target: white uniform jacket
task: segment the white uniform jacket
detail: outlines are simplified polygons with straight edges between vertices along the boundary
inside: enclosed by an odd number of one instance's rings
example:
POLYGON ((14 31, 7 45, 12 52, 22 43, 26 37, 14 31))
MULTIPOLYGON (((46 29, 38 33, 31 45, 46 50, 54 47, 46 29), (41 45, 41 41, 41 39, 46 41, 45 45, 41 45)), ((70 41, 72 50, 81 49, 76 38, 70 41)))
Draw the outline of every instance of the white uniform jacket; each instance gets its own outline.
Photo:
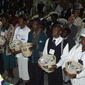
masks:
MULTIPOLYGON (((29 79, 28 66, 28 58, 25 57, 21 54, 23 53, 20 53, 16 55, 17 59, 18 66, 19 72, 19 78, 23 79, 24 80, 29 80, 30 78, 29 79), (23 65, 24 65, 24 66, 23 67, 23 65)), ((30 27, 29 29, 26 25, 22 30, 19 25, 15 30, 15 31, 14 35, 13 40, 21 40, 23 42, 21 43, 26 43, 28 39, 28 35, 30 31, 30 27)))
POLYGON ((83 71, 78 74, 77 74, 76 78, 71 79, 72 85, 85 85, 85 50, 83 53, 82 50, 82 45, 80 44, 78 44, 76 45, 72 48, 67 56, 67 58, 64 63, 62 67, 63 67, 64 69, 65 65, 66 62, 71 60, 74 61, 79 62, 77 61, 81 59, 83 63, 83 71))
MULTIPOLYGON (((57 67, 59 67, 62 66, 63 63, 64 61, 66 56, 65 55, 67 55, 69 51, 69 46, 67 42, 66 46, 64 47, 64 49, 62 48, 62 46, 61 46, 62 49, 61 51, 62 51, 63 55, 61 57, 60 61, 56 64, 57 65, 57 67), (63 55, 64 55, 64 56, 63 55)), ((59 37, 59 38, 53 38, 53 41, 54 39, 57 40, 55 41, 56 46, 59 44, 63 41, 63 38, 62 37, 59 37)), ((49 41, 49 38, 47 40, 44 48, 43 55, 47 55, 48 53, 47 53, 48 41, 49 41)), ((53 50, 50 50, 49 54, 54 54, 54 51, 53 50)))

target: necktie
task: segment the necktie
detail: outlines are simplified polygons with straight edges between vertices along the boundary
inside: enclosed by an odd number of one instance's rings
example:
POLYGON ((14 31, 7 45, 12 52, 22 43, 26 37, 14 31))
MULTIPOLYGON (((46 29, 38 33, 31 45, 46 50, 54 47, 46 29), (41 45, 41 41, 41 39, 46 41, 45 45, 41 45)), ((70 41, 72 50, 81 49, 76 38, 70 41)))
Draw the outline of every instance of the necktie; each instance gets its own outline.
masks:
POLYGON ((52 41, 55 46, 55 41, 57 40, 54 40, 52 41))

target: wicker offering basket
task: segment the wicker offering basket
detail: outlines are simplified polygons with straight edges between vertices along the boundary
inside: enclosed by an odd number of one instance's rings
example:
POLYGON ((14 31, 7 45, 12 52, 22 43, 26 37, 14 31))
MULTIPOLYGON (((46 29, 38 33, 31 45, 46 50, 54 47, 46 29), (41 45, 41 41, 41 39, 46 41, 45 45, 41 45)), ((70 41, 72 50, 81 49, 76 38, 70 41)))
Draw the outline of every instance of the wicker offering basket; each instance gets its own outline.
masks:
POLYGON ((50 70, 48 69, 52 67, 51 66, 56 64, 56 57, 53 55, 45 55, 47 56, 43 56, 39 58, 38 63, 39 65, 45 72, 50 73, 54 71, 55 70, 50 70))
POLYGON ((80 73, 83 69, 83 67, 80 63, 73 61, 68 61, 65 65, 66 71, 70 74, 76 74, 80 73))
POLYGON ((21 48, 22 42, 19 40, 14 40, 9 43, 9 47, 12 53, 16 54, 21 52, 21 48))
POLYGON ((21 47, 21 51, 24 57, 30 57, 32 54, 32 49, 30 48, 33 48, 33 44, 31 43, 23 43, 21 47))

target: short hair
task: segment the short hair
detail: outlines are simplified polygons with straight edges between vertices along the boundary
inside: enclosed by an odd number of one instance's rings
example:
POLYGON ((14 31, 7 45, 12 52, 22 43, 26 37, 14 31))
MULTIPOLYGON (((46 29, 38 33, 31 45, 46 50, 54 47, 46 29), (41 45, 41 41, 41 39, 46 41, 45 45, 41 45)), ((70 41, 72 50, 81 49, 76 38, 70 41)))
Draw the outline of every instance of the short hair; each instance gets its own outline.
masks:
POLYGON ((64 28, 64 30, 66 30, 70 35, 71 31, 69 28, 68 28, 64 28))
POLYGON ((63 25, 59 24, 55 24, 52 26, 52 30, 53 29, 57 27, 61 29, 63 29, 63 25))
POLYGON ((19 18, 19 19, 23 19, 26 23, 26 19, 24 15, 20 15, 19 18))

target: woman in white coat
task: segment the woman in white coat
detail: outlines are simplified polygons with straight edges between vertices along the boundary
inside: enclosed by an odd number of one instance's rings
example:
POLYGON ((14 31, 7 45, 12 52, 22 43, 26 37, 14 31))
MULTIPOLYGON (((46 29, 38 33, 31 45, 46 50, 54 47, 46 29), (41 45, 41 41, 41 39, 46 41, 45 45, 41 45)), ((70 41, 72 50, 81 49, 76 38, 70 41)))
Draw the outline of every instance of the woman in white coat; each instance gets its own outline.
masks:
MULTIPOLYGON (((28 58, 25 57, 21 54, 23 53, 20 53, 16 55, 17 59, 18 66, 19 74, 19 78, 20 78, 17 84, 15 85, 19 85, 22 81, 23 80, 27 82, 29 82, 27 81, 31 78, 29 78, 28 67, 28 58)), ((14 35, 13 40, 19 40, 23 42, 21 43, 26 43, 28 39, 28 35, 30 31, 30 28, 25 25, 25 19, 22 17, 20 17, 19 20, 19 25, 15 30, 15 31, 14 35)), ((29 85, 27 83, 24 85, 29 85)))
POLYGON ((71 50, 69 53, 67 58, 64 63, 62 67, 63 67, 64 72, 71 78, 72 85, 85 85, 85 33, 81 33, 81 42, 80 43, 75 45, 71 50), (71 74, 67 73, 65 68, 65 64, 67 61, 71 61, 70 60, 78 62, 81 64, 82 64, 83 68, 83 70, 78 74, 71 74))

